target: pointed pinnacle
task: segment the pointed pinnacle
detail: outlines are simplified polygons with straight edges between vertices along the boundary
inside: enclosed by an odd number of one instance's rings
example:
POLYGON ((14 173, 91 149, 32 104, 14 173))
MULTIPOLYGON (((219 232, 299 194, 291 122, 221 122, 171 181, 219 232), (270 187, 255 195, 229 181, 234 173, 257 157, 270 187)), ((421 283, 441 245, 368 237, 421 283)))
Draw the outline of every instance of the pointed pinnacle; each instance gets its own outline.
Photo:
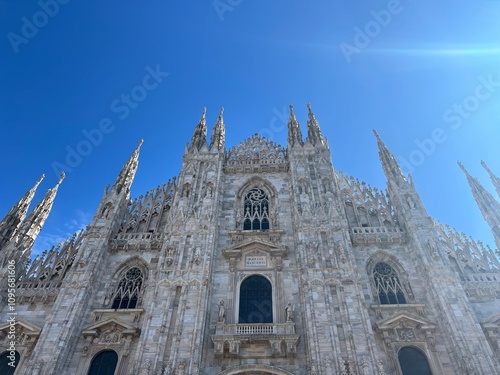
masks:
POLYGON ((290 111, 290 115, 289 117, 290 121, 297 121, 296 118, 293 108, 293 105, 291 104, 289 105, 290 111))
POLYGON ((42 174, 39 178, 35 184, 35 188, 38 187, 38 186, 45 177, 45 174, 42 174))
POLYGON ((469 172, 467 170, 463 164, 459 161, 457 161, 457 163, 461 170, 468 176, 470 176, 469 172))
POLYGON ((312 111, 311 104, 309 103, 307 104, 308 110, 308 117, 314 119, 315 121, 315 117, 312 111))
POLYGON ((492 172, 484 161, 481 161, 481 164, 489 174, 490 176, 495 177, 496 177, 493 172, 492 172))
POLYGON ((66 173, 62 172, 61 171, 59 179, 56 185, 57 186, 59 186, 64 179, 66 175, 64 174, 66 173))
POLYGON ((219 117, 222 117, 223 115, 224 109, 222 106, 220 109, 219 117))
POLYGON ((195 128, 195 130, 200 128, 200 125, 202 128, 206 126, 206 107, 203 107, 202 114, 198 123, 195 128))

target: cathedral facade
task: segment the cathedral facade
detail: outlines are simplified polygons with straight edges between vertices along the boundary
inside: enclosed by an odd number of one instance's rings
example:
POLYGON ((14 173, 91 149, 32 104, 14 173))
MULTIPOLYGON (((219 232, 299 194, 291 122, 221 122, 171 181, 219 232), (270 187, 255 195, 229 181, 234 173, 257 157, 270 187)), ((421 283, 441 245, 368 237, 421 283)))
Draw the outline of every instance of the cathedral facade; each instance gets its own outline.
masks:
MULTIPOLYGON (((64 175, 28 215, 28 209, 40 179, 0 222, 0 259, 2 288, 0 294, 0 373, 20 375, 191 375, 274 374, 405 375, 500 374, 500 264, 495 251, 429 217, 410 176, 405 177, 392 154, 375 132, 381 163, 387 179, 386 191, 374 188, 333 168, 329 146, 310 107, 305 140, 291 106, 288 127, 288 143, 285 148, 256 134, 230 149, 225 149, 225 127, 221 110, 208 143, 205 110, 185 151, 180 175, 137 198, 130 198, 130 188, 137 170, 141 141, 111 186, 106 187, 93 219, 84 231, 31 260, 32 245, 46 220, 64 175)), ((500 205, 461 164, 474 196, 500 247, 500 205)), ((499 194, 500 179, 487 169, 499 194)))

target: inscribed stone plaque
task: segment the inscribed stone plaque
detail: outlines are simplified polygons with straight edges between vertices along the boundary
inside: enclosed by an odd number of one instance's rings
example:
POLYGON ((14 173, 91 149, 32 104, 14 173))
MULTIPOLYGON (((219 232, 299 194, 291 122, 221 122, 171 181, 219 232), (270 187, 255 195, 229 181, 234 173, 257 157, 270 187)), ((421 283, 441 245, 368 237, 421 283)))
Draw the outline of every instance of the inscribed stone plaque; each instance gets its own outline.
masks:
POLYGON ((245 261, 245 266, 248 267, 264 267, 267 265, 267 261, 266 256, 246 256, 245 261))

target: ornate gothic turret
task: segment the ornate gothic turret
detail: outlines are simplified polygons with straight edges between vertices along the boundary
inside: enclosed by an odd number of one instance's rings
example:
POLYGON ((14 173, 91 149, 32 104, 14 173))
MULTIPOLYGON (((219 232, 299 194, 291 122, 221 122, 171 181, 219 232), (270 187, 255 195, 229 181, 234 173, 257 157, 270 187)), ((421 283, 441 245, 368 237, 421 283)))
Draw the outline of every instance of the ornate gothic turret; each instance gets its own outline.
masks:
POLYGON ((465 174, 472 191, 475 200, 485 219, 492 230, 497 247, 500 248, 500 205, 488 191, 481 185, 477 179, 471 176, 462 163, 458 162, 459 166, 465 174))
POLYGON ((384 143, 380 138, 375 129, 373 131, 376 137, 379 150, 379 155, 382 165, 384 173, 389 181, 393 181, 396 185, 401 187, 403 185, 408 184, 408 180, 404 176, 399 165, 396 160, 392 153, 388 150, 384 143))
POLYGON ((484 161, 481 161, 481 165, 486 169, 489 174, 493 184, 496 190, 499 197, 500 197, 500 178, 495 175, 488 167, 484 161))
POLYGON ((27 258, 31 252, 31 248, 50 213, 52 207, 59 187, 65 176, 64 172, 62 172, 58 181, 54 187, 47 190, 45 197, 42 200, 33 210, 22 224, 19 231, 18 240, 16 245, 17 249, 21 251, 23 256, 27 258))
POLYGON ((37 188, 45 176, 46 175, 42 175, 31 189, 27 191, 23 197, 15 204, 0 223, 0 251, 6 243, 12 241, 17 234, 22 222, 25 218, 28 210, 37 188))
POLYGON ((290 115, 288 125, 288 144, 289 148, 293 148, 294 146, 299 145, 303 146, 304 142, 303 141, 299 123, 298 122, 293 111, 293 105, 290 105, 290 115))
POLYGON ((202 115, 199 122, 195 128, 189 148, 190 151, 195 150, 193 149, 200 150, 206 143, 207 130, 206 123, 206 107, 204 107, 203 110, 202 115))
POLYGON ((127 196, 129 195, 131 185, 135 176, 138 166, 138 159, 141 146, 143 142, 143 139, 141 139, 137 147, 129 159, 125 164, 119 174, 114 185, 113 184, 112 190, 119 194, 124 190, 127 196))
POLYGON ((143 138, 139 142, 137 147, 122 168, 118 176, 114 185, 109 190, 109 184, 105 187, 103 197, 94 217, 90 226, 102 227, 109 223, 112 223, 116 215, 123 215, 130 200, 130 189, 138 168, 138 161, 140 149, 143 142, 143 138))
POLYGON ((307 138, 309 141, 313 146, 320 145, 324 145, 324 142, 322 132, 321 132, 319 124, 314 115, 312 111, 310 103, 307 104, 308 110, 308 120, 307 122, 308 134, 307 138))
POLYGON ((225 127, 223 119, 223 114, 224 108, 222 108, 221 107, 219 116, 217 121, 213 128, 212 133, 210 145, 210 150, 212 150, 214 146, 217 150, 224 150, 225 140, 225 127))
POLYGON ((414 186, 411 176, 407 179, 403 174, 399 165, 392 153, 388 149, 375 130, 373 130, 376 137, 379 150, 379 156, 387 182, 388 192, 390 199, 397 208, 399 222, 408 221, 410 217, 429 217, 417 191, 414 186))

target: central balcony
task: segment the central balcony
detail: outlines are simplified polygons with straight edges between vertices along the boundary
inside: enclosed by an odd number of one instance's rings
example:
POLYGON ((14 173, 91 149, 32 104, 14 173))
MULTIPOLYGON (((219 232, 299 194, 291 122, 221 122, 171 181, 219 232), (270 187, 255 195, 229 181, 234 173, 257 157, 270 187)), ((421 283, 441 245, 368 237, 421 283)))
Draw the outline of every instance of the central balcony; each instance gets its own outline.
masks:
POLYGON ((265 323, 243 324, 217 324, 216 335, 256 335, 279 334, 295 334, 295 325, 292 321, 292 323, 285 323, 281 324, 275 323, 265 323))
POLYGON ((250 345, 261 348, 259 356, 285 356, 294 357, 296 354, 296 347, 299 341, 300 336, 295 333, 295 326, 294 322, 289 322, 285 323, 258 323, 232 324, 216 323, 216 334, 211 336, 214 346, 214 352, 215 356, 235 356, 240 357, 244 356, 245 348, 250 345), (243 350, 240 353, 240 346, 243 350))

